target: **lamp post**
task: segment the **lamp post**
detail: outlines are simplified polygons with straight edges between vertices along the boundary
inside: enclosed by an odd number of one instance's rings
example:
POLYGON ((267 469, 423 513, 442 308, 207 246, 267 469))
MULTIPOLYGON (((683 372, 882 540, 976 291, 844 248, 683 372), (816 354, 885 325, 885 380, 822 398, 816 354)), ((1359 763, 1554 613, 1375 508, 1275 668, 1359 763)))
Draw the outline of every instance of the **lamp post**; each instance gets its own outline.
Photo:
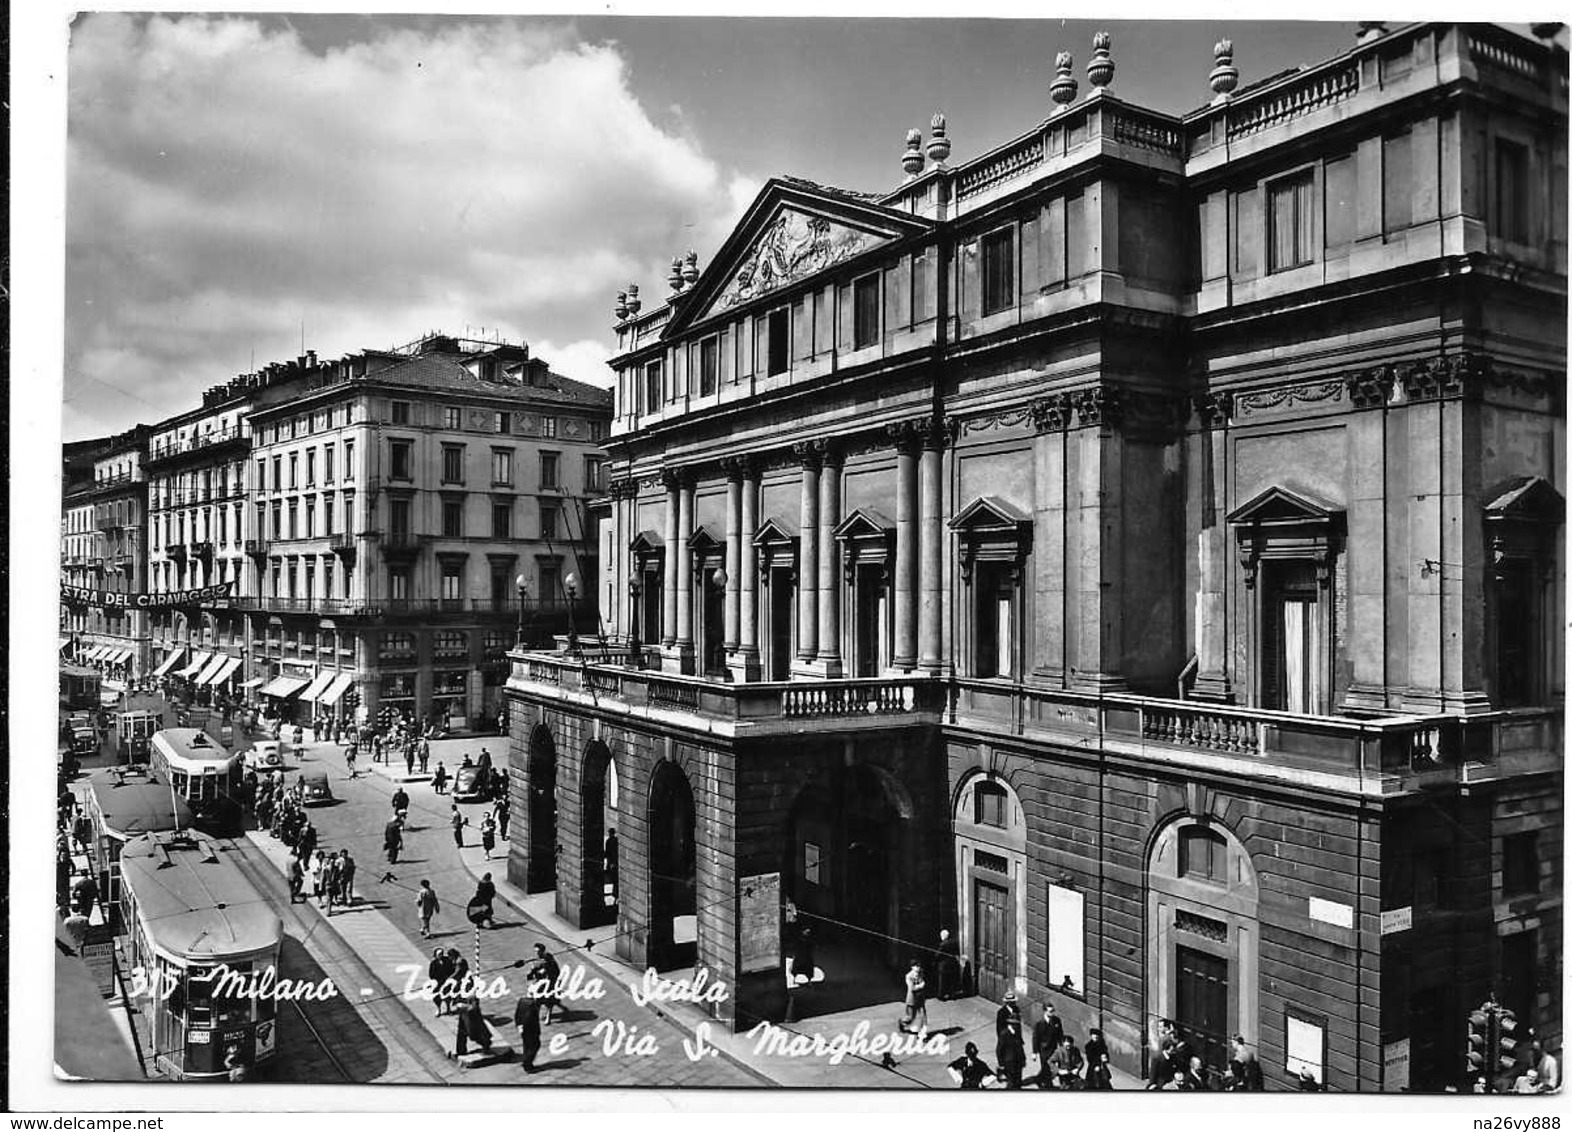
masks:
POLYGON ((568 573, 563 583, 569 603, 568 650, 575 653, 579 651, 579 642, 576 630, 576 606, 575 601, 579 579, 576 573, 568 573))
POLYGON ((515 583, 519 601, 519 606, 516 636, 516 647, 522 650, 525 646, 525 633, 524 622, 527 593, 527 578, 521 573, 516 578, 515 583))
POLYGON ((629 667, 642 668, 642 644, 639 634, 639 605, 640 587, 637 580, 630 579, 628 585, 630 616, 629 630, 627 635, 628 661, 629 667))

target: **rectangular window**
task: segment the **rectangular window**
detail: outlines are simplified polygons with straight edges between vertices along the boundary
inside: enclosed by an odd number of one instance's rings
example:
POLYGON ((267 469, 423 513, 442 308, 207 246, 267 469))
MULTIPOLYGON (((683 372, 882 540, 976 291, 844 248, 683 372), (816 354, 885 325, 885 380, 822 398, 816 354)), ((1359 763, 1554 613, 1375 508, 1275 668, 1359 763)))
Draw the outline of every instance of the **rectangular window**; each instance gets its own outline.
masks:
POLYGON ((982 271, 982 313, 987 316, 1015 305, 1015 271, 1014 226, 1000 229, 983 236, 981 243, 982 271))
POLYGON ((353 482, 355 478, 355 472, 354 453, 355 449, 353 440, 345 440, 344 445, 344 482, 353 482))
POLYGON ((343 528, 346 534, 353 533, 355 529, 354 522, 354 509, 355 493, 351 491, 345 491, 343 499, 343 515, 344 521, 343 528))
POLYGON ((445 602, 462 600, 463 594, 463 568, 461 564, 453 562, 443 562, 441 576, 441 599, 445 602))
MULTIPOLYGON (((323 597, 329 599, 335 597, 334 589, 335 573, 334 560, 330 557, 324 558, 322 571, 323 583, 323 597)), ((330 510, 324 514, 331 514, 330 510)))
POLYGON ((492 535, 494 539, 505 540, 511 538, 511 525, 512 505, 507 503, 494 503, 492 507, 492 535))
POLYGON ((462 484, 464 480, 464 448, 460 445, 442 445, 442 483, 462 484))
POLYGON ((558 509, 555 504, 542 502, 539 510, 540 520, 541 538, 545 540, 552 540, 557 538, 557 523, 558 509))
POLYGON ((583 485, 585 493, 595 493, 601 491, 601 462, 597 457, 585 456, 584 460, 583 475, 583 485))
POLYGON ((1540 889, 1538 838, 1538 831, 1527 831, 1504 836, 1502 840, 1502 895, 1508 897, 1537 893, 1540 889))
POLYGON ((769 313, 767 323, 767 375, 775 375, 787 371, 789 363, 789 308, 783 307, 769 313))
POLYGON ((1411 224, 1413 187, 1411 135, 1406 132, 1384 139, 1382 164, 1384 232, 1390 233, 1407 228, 1411 224))
POLYGON ((282 456, 275 455, 273 458, 272 475, 272 489, 276 491, 283 489, 283 470, 282 456))
POLYGON ((333 493, 329 492, 323 496, 322 516, 323 520, 323 536, 332 536, 335 532, 335 522, 334 517, 335 513, 333 493))
POLYGON ((281 502, 274 502, 272 512, 272 538, 277 539, 282 538, 282 506, 281 502))
POLYGON ((264 490, 266 487, 266 463, 265 459, 259 458, 256 462, 256 490, 264 490))
POLYGON ((1218 884, 1227 884, 1226 854, 1227 844, 1223 837, 1203 827, 1191 826, 1180 831, 1178 872, 1180 877, 1218 884))
POLYGON ((1313 261, 1313 173, 1308 171, 1273 182, 1268 187, 1268 272, 1276 272, 1307 264, 1313 261))
POLYGON ((1495 175, 1494 216, 1496 233, 1505 240, 1526 244, 1529 240, 1528 210, 1529 166, 1527 149, 1524 145, 1504 139, 1497 139, 1495 149, 1495 175))
POLYGON ((408 425, 411 420, 411 406, 409 402, 401 401, 394 401, 391 405, 391 418, 393 424, 408 425))
POLYGON ((407 601, 410 596, 410 574, 408 569, 404 567, 398 567, 389 569, 389 596, 395 601, 407 601))
POLYGON ((541 422, 541 434, 543 438, 552 439, 556 438, 558 423, 556 417, 544 416, 541 422))
POLYGON ((663 387, 662 364, 658 361, 652 361, 644 367, 644 397, 643 412, 650 413, 658 411, 663 401, 663 387))
POLYGON ((292 489, 298 488, 298 454, 291 453, 289 457, 289 476, 288 485, 292 489))
POLYGON ((559 457, 557 453, 551 452, 542 452, 540 456, 540 484, 541 490, 557 490, 559 486, 559 457))
POLYGON ((396 480, 413 480, 413 443, 409 441, 390 441, 390 478, 396 480))
POLYGON ((508 434, 511 430, 511 414, 507 412, 495 412, 493 415, 493 431, 499 434, 508 434))
POLYGON ((458 430, 462 428, 461 414, 461 410, 457 407, 449 406, 444 408, 444 428, 451 430, 458 430))
POLYGON ((701 341, 699 345, 698 357, 699 383, 699 396, 707 396, 715 393, 718 385, 719 351, 719 337, 712 336, 701 341))
POLYGON ((315 516, 316 508, 314 499, 308 497, 305 501, 305 516, 304 537, 309 538, 315 537, 315 516))
POLYGON ((297 523, 298 509, 298 505, 296 499, 291 499, 288 503, 288 538, 293 539, 298 538, 298 527, 297 523))
POLYGON ((554 562, 541 561, 538 566, 539 582, 539 588, 538 592, 541 600, 547 603, 554 603, 559 599, 560 579, 560 573, 559 566, 554 562))
POLYGON ((1050 884, 1048 888, 1048 983, 1061 991, 1080 995, 1084 993, 1085 983, 1084 960, 1084 895, 1068 887, 1050 884))
POLYGON ((406 537, 410 534, 411 526, 411 502, 407 499, 391 499, 389 505, 389 528, 390 534, 396 537, 406 537))
POLYGON ((444 537, 450 538, 463 537, 463 503, 458 500, 444 500, 442 504, 442 533, 444 537))
POLYGON ((335 478, 334 463, 335 447, 330 443, 323 447, 324 466, 323 471, 324 484, 332 484, 335 478))
POLYGON ((974 788, 974 819, 976 824, 1002 828, 1008 828, 1008 795, 1006 790, 998 784, 989 782, 978 782, 974 788))
POLYGON ((306 456, 306 478, 305 483, 307 487, 314 486, 316 481, 316 449, 307 449, 306 456))
POLYGON ((1008 677, 1014 675, 1014 663, 1016 626, 1013 572, 1009 564, 993 562, 979 562, 975 568, 974 654, 973 665, 974 674, 981 678, 1008 677))
POLYGON ((495 485, 511 485, 513 481, 513 451, 509 449, 492 449, 491 482, 495 485))
POLYGON ((874 345, 879 339, 879 274, 871 273, 856 280, 853 285, 853 348, 860 349, 874 345))
POLYGON ((255 504, 256 518, 255 534, 257 539, 263 538, 266 527, 266 519, 267 507, 265 503, 259 503, 255 504))

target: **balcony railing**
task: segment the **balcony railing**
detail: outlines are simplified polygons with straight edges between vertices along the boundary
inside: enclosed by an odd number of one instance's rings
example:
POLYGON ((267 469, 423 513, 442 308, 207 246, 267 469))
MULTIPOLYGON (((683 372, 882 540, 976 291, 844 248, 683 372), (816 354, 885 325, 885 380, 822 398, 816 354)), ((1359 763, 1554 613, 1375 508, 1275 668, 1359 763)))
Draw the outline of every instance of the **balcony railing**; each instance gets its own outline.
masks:
POLYGON ((237 427, 232 427, 189 437, 167 439, 152 446, 149 452, 149 461, 157 461, 226 444, 244 441, 248 439, 244 431, 237 427))

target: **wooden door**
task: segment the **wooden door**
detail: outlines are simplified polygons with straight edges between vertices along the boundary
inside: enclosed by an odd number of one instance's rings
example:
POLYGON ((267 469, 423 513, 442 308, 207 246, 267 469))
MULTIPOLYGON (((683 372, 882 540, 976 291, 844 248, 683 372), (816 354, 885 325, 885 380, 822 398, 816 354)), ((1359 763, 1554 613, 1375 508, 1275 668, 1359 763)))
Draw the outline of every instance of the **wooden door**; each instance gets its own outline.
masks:
POLYGON ((1177 977, 1175 1024, 1206 1066, 1221 1069, 1228 1063, 1228 963, 1225 959, 1180 946, 1176 950, 1175 969, 1177 977))
POLYGON ((973 901, 975 938, 973 960, 976 973, 978 995, 998 1002, 1014 986, 1013 943, 1014 936, 1013 911, 1008 888, 976 877, 973 882, 973 901))

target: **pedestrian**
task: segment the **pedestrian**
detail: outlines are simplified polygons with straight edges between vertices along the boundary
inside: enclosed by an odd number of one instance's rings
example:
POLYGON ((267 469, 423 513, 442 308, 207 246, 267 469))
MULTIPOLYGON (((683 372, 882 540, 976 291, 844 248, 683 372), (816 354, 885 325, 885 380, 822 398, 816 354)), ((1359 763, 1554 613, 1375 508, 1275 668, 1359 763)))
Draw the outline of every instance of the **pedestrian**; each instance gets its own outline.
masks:
POLYGON ((372 759, 373 763, 382 763, 383 747, 382 739, 380 734, 373 734, 372 741, 372 759))
POLYGON ((1559 1067, 1558 1062, 1551 1052, 1547 1043, 1535 1037, 1531 1044, 1530 1055, 1537 1074, 1540 1090, 1549 1093, 1559 1090, 1559 1067))
POLYGON ((384 832, 384 846, 389 864, 396 864, 403 843, 402 824, 401 820, 396 816, 388 822, 384 832))
POLYGON ((355 744, 351 743, 347 749, 345 755, 346 769, 348 772, 348 777, 352 780, 357 777, 357 770, 356 763, 357 753, 355 744))
POLYGON ((414 777, 416 756, 414 741, 409 739, 405 744, 406 777, 414 777))
POLYGON ((402 786, 398 786, 391 798, 393 812, 402 819, 407 819, 407 813, 410 802, 409 796, 402 786))
POLYGON ((545 1010, 545 1022, 550 1025, 554 1013, 560 1002, 558 995, 558 985, 561 973, 559 964, 549 952, 543 942, 537 942, 534 946, 536 957, 535 965, 528 977, 535 986, 536 992, 545 1010))
POLYGON ((981 1090, 988 1080, 1001 1080, 993 1069, 980 1059, 975 1042, 967 1042, 964 1049, 964 1055, 949 1064, 947 1068, 951 1076, 963 1090, 981 1090))
POLYGON ((71 883, 71 910, 90 919, 98 898, 98 886, 90 872, 82 875, 71 883))
POLYGON ((1207 1073, 1199 1055, 1192 1055, 1188 1060, 1184 1071, 1182 1087, 1186 1091, 1210 1091, 1207 1073))
POLYGON ((492 1037, 490 1028, 486 1021, 476 994, 472 992, 463 998, 459 1006, 454 1057, 464 1057, 468 1052, 468 1043, 473 1042, 481 1047, 487 1053, 491 1052, 492 1037))
POLYGON ((434 947, 428 969, 428 977, 433 988, 433 995, 438 1015, 446 1014, 452 989, 450 981, 455 967, 443 947, 434 947))
POLYGON ((430 744, 429 739, 421 739, 418 756, 420 774, 425 775, 427 772, 430 756, 430 744))
POLYGON ((455 845, 460 849, 464 848, 463 827, 468 824, 467 819, 459 810, 456 801, 451 808, 451 823, 455 845))
POLYGON ((477 909, 483 909, 484 913, 479 922, 490 928, 497 927, 494 918, 494 904, 497 893, 491 872, 486 872, 478 883, 469 905, 472 921, 477 909))
POLYGON ((996 1057, 999 1067, 999 1073, 1005 1078, 1008 1089, 1020 1089, 1022 1085, 1022 1073, 1025 1062, 1025 1047, 1022 1032, 1022 1021, 1015 991, 1006 991, 1003 1002, 996 1014, 996 1057))
POLYGON ((92 838, 92 823, 85 813, 80 813, 75 817, 72 827, 72 836, 82 852, 87 853, 90 849, 92 838))
POLYGON ((318 834, 313 824, 305 818, 302 811, 300 818, 301 827, 298 838, 302 854, 308 856, 317 848, 318 834))
POLYGON ((460 1000, 475 989, 472 984, 468 962, 457 948, 450 948, 447 952, 447 957, 452 969, 448 1002, 450 1012, 456 1011, 460 1000))
POLYGON ((288 883, 290 894, 290 904, 298 902, 303 887, 305 874, 300 858, 296 855, 291 855, 288 868, 288 883))
POLYGON ((231 1082, 244 1082, 247 1078, 247 1070, 240 1056, 238 1046, 230 1045, 225 1052, 224 1067, 227 1072, 227 1079, 231 1082))
POLYGON ((1054 1087, 1063 1090, 1081 1089, 1082 1085, 1080 1074, 1084 1061, 1080 1050, 1076 1048, 1072 1037, 1066 1034, 1061 1040, 1058 1049, 1051 1055, 1045 1071, 1051 1071, 1054 1087))
POLYGON ((957 996, 959 980, 959 944, 948 929, 940 929, 937 953, 937 970, 938 998, 942 1001, 947 1001, 957 996))
POLYGON ((1052 1086, 1049 1061, 1058 1050, 1064 1036, 1063 1024, 1056 1014, 1052 1003, 1045 1001, 1042 1005, 1042 1016, 1032 1029, 1032 1052, 1039 1062, 1038 1086, 1045 1089, 1052 1086))
POLYGON ((926 982, 920 960, 913 956, 905 977, 905 1015, 898 1028, 902 1033, 910 1033, 914 1024, 918 1027, 917 1033, 921 1041, 926 1041, 928 1024, 926 1005, 926 982))
POLYGON ((439 761, 435 772, 432 779, 435 794, 440 795, 445 794, 448 775, 443 763, 439 761))
POLYGON ((429 938, 432 919, 440 909, 437 896, 430 884, 429 880, 423 879, 420 883, 420 888, 417 893, 415 902, 420 916, 421 924, 421 936, 429 938))
POLYGON ((355 899, 353 883, 356 866, 356 862, 346 847, 340 850, 340 858, 337 873, 339 888, 339 901, 346 907, 351 906, 355 899))
POLYGON ((618 891, 618 841, 615 829, 608 831, 604 846, 604 875, 610 886, 612 900, 616 903, 618 891))
POLYGON ((540 1004, 527 985, 524 993, 517 1003, 514 1020, 519 1030, 521 1053, 521 1064, 524 1071, 530 1073, 535 1072, 535 1061, 541 1046, 540 1004))
POLYGON ((1086 1087, 1090 1090, 1107 1091, 1112 1089, 1111 1066, 1109 1060, 1108 1048, 1099 1028, 1091 1028, 1084 1049, 1086 1065, 1086 1087))
POLYGON ((1237 1088, 1241 1091, 1264 1091, 1264 1077, 1258 1059, 1241 1034, 1235 1034, 1232 1038, 1232 1055, 1229 1068, 1237 1083, 1237 1088))
POLYGON ((485 852, 486 859, 490 861, 496 840, 496 822, 493 813, 488 813, 483 816, 480 827, 481 842, 485 852))
POLYGON ((340 859, 337 855, 330 852, 323 855, 319 866, 320 887, 326 914, 331 917, 334 904, 338 899, 340 891, 339 886, 338 870, 340 859))
POLYGON ((797 930, 791 951, 786 960, 785 969, 787 997, 785 1023, 797 1022, 800 1005, 799 997, 803 990, 812 982, 822 981, 822 973, 816 968, 811 927, 804 925, 797 930))

